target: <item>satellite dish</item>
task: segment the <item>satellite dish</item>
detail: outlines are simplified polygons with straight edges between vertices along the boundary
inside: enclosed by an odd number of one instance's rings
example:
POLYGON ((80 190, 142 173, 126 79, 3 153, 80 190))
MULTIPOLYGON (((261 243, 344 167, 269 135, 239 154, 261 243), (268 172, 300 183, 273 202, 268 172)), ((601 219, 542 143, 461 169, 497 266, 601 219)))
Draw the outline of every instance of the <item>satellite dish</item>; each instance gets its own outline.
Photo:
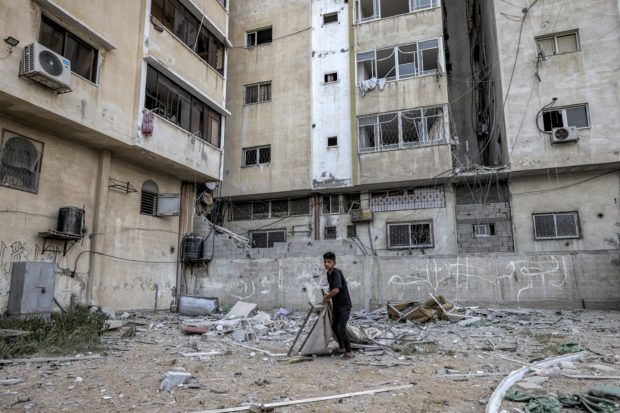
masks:
POLYGON ((216 189, 217 185, 217 183, 215 182, 210 182, 206 184, 206 187, 210 190, 212 191, 216 189))

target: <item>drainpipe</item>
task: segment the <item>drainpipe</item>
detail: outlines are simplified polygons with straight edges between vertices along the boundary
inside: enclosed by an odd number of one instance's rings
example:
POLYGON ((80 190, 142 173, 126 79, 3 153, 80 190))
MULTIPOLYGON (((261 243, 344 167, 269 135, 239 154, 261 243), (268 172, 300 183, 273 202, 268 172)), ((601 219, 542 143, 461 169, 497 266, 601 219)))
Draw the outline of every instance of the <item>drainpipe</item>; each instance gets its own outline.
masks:
POLYGON ((320 240, 320 218, 319 211, 320 213, 319 204, 319 194, 314 194, 315 205, 314 206, 314 218, 315 236, 315 240, 320 240))
POLYGON ((180 201, 179 227, 178 236, 177 261, 176 293, 175 300, 178 307, 178 299, 179 295, 183 294, 185 288, 184 281, 184 275, 185 267, 182 256, 183 239, 188 233, 191 227, 190 223, 193 216, 192 202, 190 202, 190 198, 193 194, 193 184, 188 182, 183 182, 181 186, 180 201))

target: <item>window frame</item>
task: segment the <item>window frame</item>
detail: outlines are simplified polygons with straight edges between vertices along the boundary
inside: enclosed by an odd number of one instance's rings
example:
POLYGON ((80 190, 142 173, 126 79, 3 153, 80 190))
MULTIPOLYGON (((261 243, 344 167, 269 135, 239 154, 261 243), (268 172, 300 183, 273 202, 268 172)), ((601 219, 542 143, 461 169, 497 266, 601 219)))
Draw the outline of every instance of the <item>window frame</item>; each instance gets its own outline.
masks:
POLYGON ((37 42, 57 53, 57 52, 43 42, 41 38, 43 30, 43 24, 45 23, 57 32, 63 32, 62 53, 58 53, 70 61, 72 60, 67 56, 67 39, 70 37, 77 43, 90 49, 95 54, 91 56, 90 78, 87 78, 74 71, 74 64, 71 64, 71 73, 82 79, 87 81, 94 85, 99 85, 100 70, 101 64, 101 51, 99 47, 94 46, 71 31, 60 23, 55 19, 44 13, 40 13, 39 28, 37 36, 37 42))
POLYGON ((0 189, 1 187, 17 190, 34 194, 38 194, 38 191, 40 183, 40 177, 42 168, 43 156, 45 147, 44 143, 7 129, 2 129, 2 133, 0 137, 0 170, 2 169, 4 161, 3 162, 5 144, 13 138, 24 139, 28 141, 36 147, 40 146, 40 154, 38 154, 38 159, 33 171, 35 175, 35 183, 33 188, 22 187, 8 183, 2 183, 3 175, 0 175, 0 189))
POLYGON ((270 233, 280 233, 280 232, 284 234, 284 241, 277 241, 280 242, 287 242, 287 230, 284 226, 284 228, 271 229, 267 229, 253 230, 249 231, 249 237, 252 248, 273 248, 273 245, 269 246, 270 243, 269 236, 270 233), (267 247, 255 247, 253 239, 254 234, 263 234, 263 233, 267 235, 267 247))
POLYGON ((582 239, 582 234, 578 211, 567 211, 565 212, 557 212, 535 213, 532 214, 533 226, 534 241, 556 240, 569 239, 582 239), (554 216, 554 226, 555 236, 551 237, 542 237, 537 234, 536 225, 536 218, 542 216, 554 216), (572 236, 558 236, 558 231, 557 216, 559 215, 572 215, 574 219, 576 235, 572 236))
POLYGON ((393 82, 422 77, 424 76, 435 75, 440 72, 438 68, 431 70, 424 71, 424 51, 436 49, 433 47, 420 48, 425 43, 437 41, 437 52, 438 58, 436 62, 438 66, 443 68, 445 65, 445 57, 444 52, 443 37, 435 37, 415 42, 357 52, 355 55, 355 83, 357 88, 359 88, 359 83, 366 80, 360 79, 358 67, 361 62, 372 61, 372 74, 370 78, 374 77, 378 78, 378 63, 377 52, 392 49, 392 53, 394 60, 394 76, 386 77, 386 82, 393 82), (413 75, 401 75, 401 65, 399 62, 399 56, 404 53, 414 54, 414 58, 415 70, 413 75), (400 48, 409 47, 414 46, 416 48, 415 52, 407 51, 401 51, 400 48), (358 60, 359 55, 363 60, 358 60), (373 58, 367 58, 372 54, 373 58))
POLYGON ((271 151, 271 145, 265 145, 261 146, 242 148, 242 162, 241 167, 243 168, 257 166, 266 165, 270 165, 272 160, 271 151), (270 152, 270 158, 269 162, 260 163, 260 150, 268 148, 270 152), (256 151, 256 163, 252 164, 246 164, 246 152, 254 150, 256 151))
POLYGON ((540 53, 540 42, 547 40, 554 39, 554 50, 552 54, 545 53, 544 58, 546 59, 554 56, 578 52, 582 50, 582 48, 579 29, 573 29, 575 30, 570 30, 556 33, 552 33, 535 37, 536 51, 537 55, 541 54, 540 53), (558 52, 558 37, 568 36, 573 34, 575 35, 576 49, 574 50, 562 52, 558 52))
POLYGON ((434 227, 432 220, 423 220, 421 221, 399 222, 392 222, 386 223, 386 233, 387 249, 416 249, 435 248, 434 227), (393 246, 392 241, 390 235, 390 228, 393 226, 402 226, 404 225, 408 225, 409 242, 409 246, 393 246), (411 234, 411 227, 417 225, 429 225, 430 244, 416 245, 412 245, 413 241, 411 234))
POLYGON ((273 219, 287 217, 308 216, 312 215, 312 212, 310 204, 310 198, 306 197, 290 197, 288 198, 279 198, 266 200, 232 201, 229 211, 229 219, 232 221, 244 221, 264 219, 273 219), (270 204, 268 210, 269 212, 267 217, 255 217, 253 204, 257 202, 270 204), (306 201, 307 207, 306 212, 302 214, 292 213, 291 206, 291 201, 298 201, 302 200, 306 201), (287 210, 286 215, 282 214, 274 215, 272 202, 283 202, 287 201, 287 210), (239 218, 235 217, 234 208, 239 209, 239 204, 244 204, 248 206, 249 213, 247 218, 239 218))
POLYGON ((323 26, 336 23, 339 23, 339 12, 337 11, 333 12, 325 13, 322 15, 322 24, 323 26), (332 17, 335 16, 336 18, 336 20, 328 21, 326 23, 326 18, 330 18, 332 17))
POLYGON ((473 224, 473 232, 474 238, 488 238, 494 236, 495 236, 495 224, 493 223, 483 223, 481 224, 473 224), (477 228, 486 228, 484 233, 482 233, 478 232, 477 228))
POLYGON ((337 227, 335 226, 324 226, 323 237, 324 241, 325 240, 337 239, 337 227), (333 229, 333 234, 328 234, 328 230, 330 233, 333 229))
POLYGON ((338 137, 336 136, 331 136, 327 137, 327 147, 330 148, 337 148, 338 146, 338 137), (330 140, 334 140, 335 138, 335 143, 331 144, 330 145, 330 140))
POLYGON ((587 121, 587 126, 576 127, 577 130, 583 129, 587 129, 591 128, 591 120, 588 103, 582 103, 569 105, 564 106, 552 107, 545 109, 539 114, 542 119, 542 130, 546 133, 552 133, 554 128, 561 127, 567 128, 569 127, 573 127, 568 125, 567 109, 584 108, 587 121), (544 117, 546 113, 550 113, 552 112, 560 112, 562 116, 562 120, 563 126, 557 126, 555 127, 551 126, 551 130, 547 130, 545 127, 544 117))
POLYGON ((446 120, 446 109, 444 105, 409 109, 392 112, 358 116, 356 120, 357 126, 358 154, 383 151, 409 148, 423 146, 443 144, 447 143, 450 124, 446 120), (416 141, 406 142, 404 140, 403 117, 407 112, 420 111, 420 118, 423 125, 422 137, 416 141), (397 114, 398 128, 398 143, 395 144, 383 145, 381 137, 380 118, 383 115, 392 115, 397 114), (439 118, 442 124, 443 133, 440 139, 430 140, 430 135, 428 127, 428 118, 439 118), (374 146, 366 146, 362 141, 362 135, 359 128, 373 126, 374 134, 374 146), (427 111, 437 110, 441 109, 442 113, 441 117, 432 115, 426 115, 427 111), (360 126, 360 121, 375 117, 374 123, 367 125, 360 126))
POLYGON ((140 192, 140 215, 152 216, 157 217, 158 207, 158 198, 160 193, 158 185, 154 181, 149 179, 143 182, 140 192), (152 197, 152 212, 147 212, 143 209, 143 205, 145 201, 145 194, 152 197), (156 193, 151 190, 145 190, 144 187, 149 183, 154 185, 157 191, 156 193))
POLYGON ((262 28, 250 30, 245 32, 245 47, 246 49, 273 43, 273 26, 267 26, 262 28), (259 43, 258 42, 258 36, 259 32, 265 31, 267 30, 271 30, 271 40, 259 43), (248 39, 250 34, 254 34, 254 44, 250 45, 249 43, 248 45, 248 39))
POLYGON ((404 13, 383 17, 381 15, 381 0, 373 0, 373 15, 368 17, 362 18, 360 12, 360 5, 359 7, 360 0, 355 0, 353 5, 354 9, 353 12, 354 24, 360 24, 383 19, 394 17, 402 16, 422 11, 441 7, 441 0, 429 0, 430 4, 428 7, 415 7, 416 0, 409 0, 409 11, 404 13))
POLYGON ((357 232, 357 225, 355 224, 349 224, 351 225, 347 225, 347 238, 351 239, 352 238, 356 238, 358 237, 357 232))
MULTIPOLYGON (((203 142, 221 150, 222 136, 222 128, 224 116, 199 97, 188 91, 172 79, 161 72, 152 65, 147 64, 146 83, 148 87, 149 71, 156 74, 155 83, 155 93, 149 93, 146 86, 144 90, 144 110, 150 110, 156 115, 182 129, 190 135, 199 139, 203 142), (179 98, 182 98, 179 91, 190 97, 189 101, 189 118, 187 122, 188 128, 186 128, 182 125, 183 121, 179 115, 181 108, 179 98), (200 122, 199 127, 202 129, 199 135, 191 131, 193 125, 194 107, 194 102, 202 104, 202 110, 200 113, 200 122), (159 90, 162 85, 159 80, 161 76, 178 90, 168 90, 168 96, 165 97, 165 103, 162 105, 164 98, 159 96, 159 90), (212 131, 212 121, 214 113, 219 116, 219 122, 218 126, 217 137, 209 136, 209 131, 212 131), (176 120, 173 120, 173 116, 172 111, 168 119, 168 111, 175 106, 173 93, 177 95, 176 102, 176 120), (160 113, 163 108, 164 116, 160 113)), ((167 87, 164 83, 163 87, 167 87)))
POLYGON ((332 84, 337 83, 339 82, 338 73, 339 72, 335 71, 333 72, 328 72, 324 73, 324 84, 332 84), (334 76, 335 78, 335 80, 327 80, 328 78, 328 76, 334 76))
POLYGON ((272 81, 267 81, 263 82, 257 83, 252 84, 244 85, 243 96, 244 106, 249 105, 253 105, 272 102, 272 81), (257 100, 254 102, 247 102, 247 90, 254 87, 258 88, 257 89, 257 100), (268 86, 269 88, 269 100, 260 100, 263 95, 260 91, 268 86))
POLYGON ((323 194, 321 197, 321 215, 341 215, 341 203, 339 194, 323 194), (335 213, 332 208, 333 205, 338 205, 337 210, 335 213), (328 203, 325 202, 325 197, 328 197, 328 203), (334 200, 333 202, 334 197, 337 200, 334 204, 334 200), (328 209, 325 208, 327 204, 328 209))

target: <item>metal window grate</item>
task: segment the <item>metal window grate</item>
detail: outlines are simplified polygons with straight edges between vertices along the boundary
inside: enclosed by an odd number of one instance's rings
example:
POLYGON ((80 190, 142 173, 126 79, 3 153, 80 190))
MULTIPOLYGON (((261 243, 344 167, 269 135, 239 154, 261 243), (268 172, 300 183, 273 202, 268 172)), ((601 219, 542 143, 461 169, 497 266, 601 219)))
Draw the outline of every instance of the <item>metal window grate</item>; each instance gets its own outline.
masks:
POLYGON ((252 203, 252 217, 253 219, 257 219, 268 218, 269 216, 269 202, 257 201, 256 201, 252 203))
POLYGON ((257 231, 251 232, 250 237, 252 244, 253 248, 272 248, 276 242, 286 242, 286 230, 282 229, 277 230, 263 231, 257 231))
POLYGON ((157 199, 159 194, 143 190, 141 194, 141 198, 140 211, 141 214, 151 215, 155 216, 157 213, 157 199))
POLYGON ((231 204, 231 220, 247 220, 251 219, 252 211, 252 202, 235 202, 231 204))
POLYGON ((246 86, 245 89, 245 104, 250 104, 257 103, 259 100, 259 86, 257 85, 253 85, 251 86, 246 86))
POLYGON ((288 215, 288 200, 284 199, 286 200, 275 200, 271 201, 271 217, 284 217, 288 215))
POLYGON ((426 223, 388 224, 388 248, 414 248, 433 247, 432 228, 432 224, 430 222, 426 223))
POLYGON ((258 151, 259 152, 258 157, 259 164, 271 163, 271 148, 269 147, 265 147, 263 148, 259 148, 258 151))
POLYGON ((248 166, 257 164, 257 153, 256 149, 252 148, 254 149, 245 149, 244 152, 244 165, 248 166))
POLYGON ((259 102, 266 102, 271 101, 271 83, 267 84, 260 85, 260 89, 259 102))
POLYGON ((4 131, 0 148, 0 185, 37 193, 38 188, 43 144, 25 137, 13 133, 8 131, 4 131))
POLYGON ((357 230, 356 225, 348 225, 347 228, 347 238, 353 238, 357 237, 357 230))
POLYGON ((295 199, 289 199, 289 213, 291 216, 298 215, 310 215, 310 204, 308 198, 299 198, 295 199))
POLYGON ((329 227, 324 227, 324 239, 335 239, 337 238, 337 234, 336 227, 334 226, 327 226, 329 227))
POLYGON ((577 212, 570 212, 568 213, 559 213, 537 214, 533 216, 535 238, 539 240, 550 239, 580 238, 578 214, 577 212))

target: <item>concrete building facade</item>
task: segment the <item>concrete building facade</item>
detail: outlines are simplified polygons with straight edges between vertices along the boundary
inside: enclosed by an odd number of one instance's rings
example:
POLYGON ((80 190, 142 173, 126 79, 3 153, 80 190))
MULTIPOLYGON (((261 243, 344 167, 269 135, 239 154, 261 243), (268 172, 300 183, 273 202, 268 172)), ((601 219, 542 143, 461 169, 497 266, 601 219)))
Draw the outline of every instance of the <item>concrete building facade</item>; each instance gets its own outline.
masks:
POLYGON ((64 307, 76 302, 114 306, 118 309, 169 307, 178 291, 182 293, 180 251, 182 237, 192 229, 194 184, 221 181, 222 149, 226 121, 226 74, 228 41, 228 12, 225 0, 156 0, 91 2, 87 5, 75 0, 31 0, 0 3, 3 43, 0 64, 0 124, 2 144, 0 151, 0 308, 6 309, 13 261, 49 261, 57 263, 55 297, 64 307), (59 209, 65 206, 84 211, 81 224, 69 234, 57 228, 59 209))

